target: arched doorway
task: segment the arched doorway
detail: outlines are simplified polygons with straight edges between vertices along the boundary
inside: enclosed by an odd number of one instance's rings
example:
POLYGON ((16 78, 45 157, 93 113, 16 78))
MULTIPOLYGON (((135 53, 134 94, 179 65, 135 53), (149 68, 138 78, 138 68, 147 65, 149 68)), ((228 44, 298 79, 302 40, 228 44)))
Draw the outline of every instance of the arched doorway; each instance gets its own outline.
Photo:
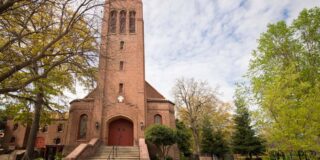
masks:
POLYGON ((130 121, 126 119, 121 118, 112 121, 109 123, 108 144, 108 145, 127 146, 133 146, 133 123, 130 121))

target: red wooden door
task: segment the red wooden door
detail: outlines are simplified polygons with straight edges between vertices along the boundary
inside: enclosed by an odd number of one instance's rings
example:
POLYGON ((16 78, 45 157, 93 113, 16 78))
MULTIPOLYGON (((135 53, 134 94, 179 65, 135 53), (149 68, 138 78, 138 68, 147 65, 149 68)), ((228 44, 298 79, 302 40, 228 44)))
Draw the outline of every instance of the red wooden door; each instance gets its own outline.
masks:
POLYGON ((109 132, 108 141, 108 145, 127 146, 133 146, 133 125, 130 121, 123 119, 118 119, 114 121, 112 121, 109 125, 109 132))

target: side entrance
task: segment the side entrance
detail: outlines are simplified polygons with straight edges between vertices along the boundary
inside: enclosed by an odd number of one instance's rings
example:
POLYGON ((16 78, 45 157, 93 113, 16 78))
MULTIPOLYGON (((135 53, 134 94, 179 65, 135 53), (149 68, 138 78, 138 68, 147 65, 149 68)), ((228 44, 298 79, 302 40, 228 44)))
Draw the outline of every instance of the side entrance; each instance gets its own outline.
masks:
POLYGON ((108 132, 109 130, 108 137, 108 145, 111 146, 115 145, 118 146, 133 146, 133 123, 126 119, 120 118, 115 120, 114 120, 109 123, 108 132))

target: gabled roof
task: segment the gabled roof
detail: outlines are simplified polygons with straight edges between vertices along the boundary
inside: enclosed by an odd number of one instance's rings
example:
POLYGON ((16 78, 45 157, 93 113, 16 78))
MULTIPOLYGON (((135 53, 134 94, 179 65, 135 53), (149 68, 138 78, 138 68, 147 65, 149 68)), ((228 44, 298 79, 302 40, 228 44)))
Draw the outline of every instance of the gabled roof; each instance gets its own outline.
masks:
POLYGON ((146 94, 147 99, 155 99, 153 98, 158 99, 165 99, 165 97, 161 94, 153 87, 147 82, 145 80, 146 94))
POLYGON ((95 96, 97 88, 94 88, 89 94, 84 97, 84 99, 89 98, 95 98, 95 96))
POLYGON ((169 100, 168 100, 153 87, 147 82, 145 80, 146 94, 147 102, 152 102, 167 103, 171 103, 173 105, 175 104, 169 100))

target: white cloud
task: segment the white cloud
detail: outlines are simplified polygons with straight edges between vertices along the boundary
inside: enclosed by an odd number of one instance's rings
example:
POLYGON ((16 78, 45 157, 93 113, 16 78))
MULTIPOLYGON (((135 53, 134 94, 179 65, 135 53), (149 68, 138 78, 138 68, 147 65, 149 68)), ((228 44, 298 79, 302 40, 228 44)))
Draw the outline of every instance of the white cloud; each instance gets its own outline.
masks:
POLYGON ((192 77, 202 80, 207 80, 213 87, 220 86, 220 90, 224 94, 220 97, 226 101, 232 101, 232 97, 234 88, 234 83, 242 79, 242 75, 246 72, 252 50, 256 48, 259 35, 266 30, 267 24, 282 20, 290 22, 296 17, 303 8, 309 8, 319 5, 320 1, 314 0, 272 0, 268 1, 248 0, 200 0, 144 0, 144 6, 146 61, 146 79, 168 98, 172 100, 171 90, 176 79, 182 77, 192 77))
MULTIPOLYGON (((290 23, 296 17, 303 8, 309 8, 320 5, 320 0, 270 0, 266 1, 258 0, 144 0, 145 41, 146 79, 166 97, 172 100, 171 90, 177 78, 184 77, 192 77, 199 80, 206 80, 214 88, 219 87, 222 94, 221 99, 225 101, 232 101, 234 87, 234 83, 242 79, 242 75, 246 72, 252 51, 257 45, 257 40, 262 32, 266 30, 268 24, 283 20, 290 23)), ((73 98, 82 98, 88 92, 83 92, 81 86, 77 86, 77 95, 68 95, 73 98)))

